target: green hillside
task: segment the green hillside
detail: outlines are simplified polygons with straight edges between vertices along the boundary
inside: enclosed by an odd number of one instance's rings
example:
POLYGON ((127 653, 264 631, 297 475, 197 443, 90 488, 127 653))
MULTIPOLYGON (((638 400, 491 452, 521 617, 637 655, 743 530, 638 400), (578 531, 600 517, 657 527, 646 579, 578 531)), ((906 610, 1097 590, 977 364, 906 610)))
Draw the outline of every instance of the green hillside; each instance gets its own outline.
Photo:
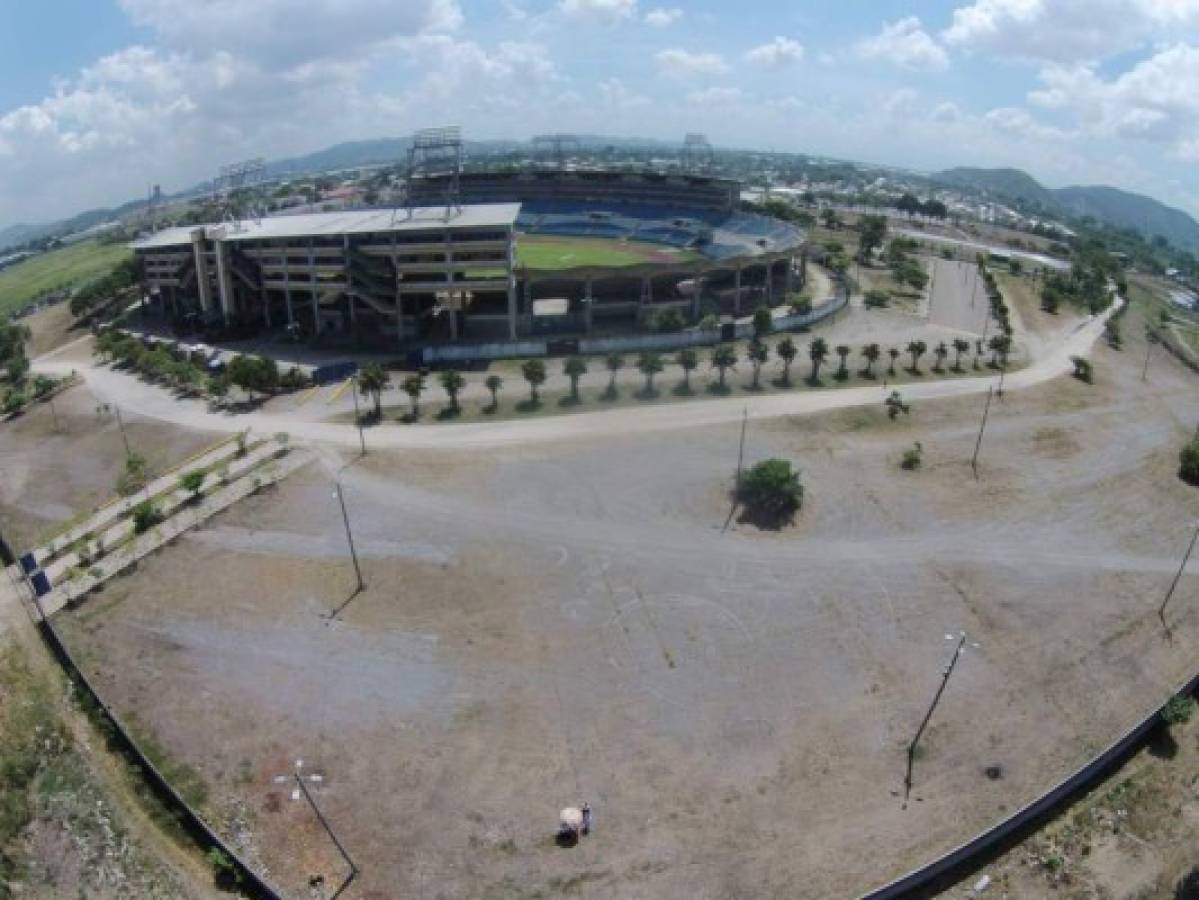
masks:
POLYGON ((21 308, 41 294, 54 290, 77 287, 109 272, 113 266, 130 255, 131 251, 122 244, 102 243, 96 240, 89 240, 50 251, 0 271, 0 314, 7 314, 21 308))

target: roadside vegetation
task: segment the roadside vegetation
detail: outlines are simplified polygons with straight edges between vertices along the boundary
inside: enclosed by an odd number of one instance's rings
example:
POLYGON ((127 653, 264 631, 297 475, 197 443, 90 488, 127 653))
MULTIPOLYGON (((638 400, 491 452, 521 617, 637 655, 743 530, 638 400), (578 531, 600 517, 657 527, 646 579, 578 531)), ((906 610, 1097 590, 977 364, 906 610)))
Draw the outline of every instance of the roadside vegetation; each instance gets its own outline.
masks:
POLYGON ((68 299, 75 290, 94 292, 90 286, 110 277, 117 268, 130 265, 132 252, 121 243, 108 243, 97 240, 87 240, 50 251, 19 263, 0 272, 0 315, 12 314, 40 301, 54 299, 68 299))

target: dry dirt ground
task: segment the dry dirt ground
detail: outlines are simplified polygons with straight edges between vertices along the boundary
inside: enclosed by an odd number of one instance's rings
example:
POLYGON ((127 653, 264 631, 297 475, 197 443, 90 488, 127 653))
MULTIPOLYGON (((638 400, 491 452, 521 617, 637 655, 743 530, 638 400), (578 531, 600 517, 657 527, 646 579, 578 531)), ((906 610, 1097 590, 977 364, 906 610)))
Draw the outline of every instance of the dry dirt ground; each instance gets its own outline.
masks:
MULTIPOLYGON (((87 515, 114 495, 116 481, 124 464, 124 445, 114 413, 97 413, 97 401, 84 386, 76 386, 55 397, 53 411, 48 403, 37 404, 17 418, 0 422, 0 530, 17 553, 39 543, 63 524, 87 515)), ((216 440, 216 435, 182 429, 125 412, 123 418, 131 450, 145 457, 150 475, 164 471, 216 440)))
POLYGON ((1096 347, 1094 387, 1064 377, 994 404, 976 482, 968 466, 982 406, 977 396, 919 404, 896 424, 879 408, 751 422, 745 460, 784 455, 802 466, 808 495, 795 527, 773 534, 736 523, 722 534, 739 437, 736 424, 479 451, 373 453, 341 474, 368 589, 357 597, 333 485, 334 456, 215 519, 59 620, 107 698, 209 781, 215 817, 248 816, 255 847, 279 885, 299 894, 320 874, 328 894, 344 872, 311 813, 275 780, 296 765, 325 777, 312 791, 363 871, 344 897, 849 897, 925 861, 1040 793, 1155 705, 1194 668, 1199 616, 1194 576, 1184 578, 1170 614, 1174 640, 1165 640, 1155 612, 1199 515, 1199 494, 1175 478, 1177 452, 1199 416, 1195 376, 1163 357, 1148 384, 1140 382, 1141 324, 1128 316, 1124 353, 1096 347), (905 749, 960 629, 981 646, 966 653, 927 733, 910 804, 902 801, 905 749), (559 807, 586 799, 596 808, 597 831, 572 850, 550 840, 559 807), (923 470, 901 472, 899 455, 917 439, 926 448, 923 470))

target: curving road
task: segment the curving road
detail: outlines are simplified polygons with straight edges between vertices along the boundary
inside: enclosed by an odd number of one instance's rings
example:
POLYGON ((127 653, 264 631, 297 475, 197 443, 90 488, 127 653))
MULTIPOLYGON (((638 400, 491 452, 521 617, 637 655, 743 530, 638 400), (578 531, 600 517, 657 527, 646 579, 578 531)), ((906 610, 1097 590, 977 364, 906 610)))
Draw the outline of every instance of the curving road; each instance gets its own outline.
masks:
MULTIPOLYGON (((791 416, 880 403, 885 389, 880 386, 822 390, 799 390, 766 396, 740 396, 521 419, 457 424, 387 425, 370 430, 369 445, 378 448, 416 448, 445 449, 527 444, 632 433, 656 432, 739 421, 745 409, 752 418, 791 416)), ((281 412, 261 411, 238 414, 210 411, 204 401, 176 397, 133 376, 92 362, 60 359, 63 349, 34 360, 34 370, 55 374, 77 370, 97 398, 143 416, 194 429, 226 433, 250 429, 259 433, 289 432, 293 439, 357 447, 358 430, 351 424, 306 420, 281 412)), ((1073 370, 1070 357, 1087 354, 1110 316, 1126 302, 1119 297, 1110 309, 1086 322, 1044 352, 1027 367, 1006 377, 1004 389, 1019 390, 1040 384, 1073 370)), ((997 382, 994 375, 903 384, 904 400, 926 400, 983 393, 997 382)))

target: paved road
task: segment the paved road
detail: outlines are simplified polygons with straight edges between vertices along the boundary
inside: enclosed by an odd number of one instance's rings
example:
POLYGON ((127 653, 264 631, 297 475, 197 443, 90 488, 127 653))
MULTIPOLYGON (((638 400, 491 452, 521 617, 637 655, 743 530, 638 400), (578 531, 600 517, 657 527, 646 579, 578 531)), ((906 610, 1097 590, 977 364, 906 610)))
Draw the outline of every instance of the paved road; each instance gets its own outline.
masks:
MULTIPOLYGON (((459 424, 386 425, 370 430, 369 444, 383 448, 462 448, 530 444, 634 432, 649 433, 738 421, 745 410, 754 418, 805 414, 881 403, 884 389, 878 386, 818 391, 799 390, 759 397, 734 397, 533 418, 459 424)), ((353 425, 309 420, 271 410, 240 414, 210 411, 203 400, 184 400, 122 372, 87 361, 65 360, 49 355, 35 360, 35 370, 60 374, 76 369, 99 399, 144 416, 198 430, 226 433, 249 428, 258 433, 288 432, 298 440, 357 446, 358 433, 353 425)), ((1081 324, 1024 369, 1008 376, 1004 388, 1018 390, 1043 383, 1072 370, 1071 356, 1087 354, 1116 307, 1081 324)), ((902 391, 906 400, 925 400, 983 393, 997 382, 994 375, 904 385, 902 391)))

